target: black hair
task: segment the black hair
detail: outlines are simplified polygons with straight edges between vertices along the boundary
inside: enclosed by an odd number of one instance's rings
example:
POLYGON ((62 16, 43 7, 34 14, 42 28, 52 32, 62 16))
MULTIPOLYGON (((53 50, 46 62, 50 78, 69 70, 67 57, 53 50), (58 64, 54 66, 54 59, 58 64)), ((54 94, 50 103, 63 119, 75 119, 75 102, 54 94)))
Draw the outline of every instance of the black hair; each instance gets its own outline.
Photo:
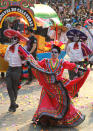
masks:
POLYGON ((78 23, 74 26, 78 27, 76 26, 82 26, 80 25, 82 24, 78 23))
POLYGON ((32 27, 30 26, 26 28, 28 29, 27 30, 32 33, 34 33, 34 31, 32 27))
POLYGON ((53 49, 57 49, 57 50, 60 55, 61 50, 59 46, 57 46, 54 44, 53 43, 51 50, 53 49))

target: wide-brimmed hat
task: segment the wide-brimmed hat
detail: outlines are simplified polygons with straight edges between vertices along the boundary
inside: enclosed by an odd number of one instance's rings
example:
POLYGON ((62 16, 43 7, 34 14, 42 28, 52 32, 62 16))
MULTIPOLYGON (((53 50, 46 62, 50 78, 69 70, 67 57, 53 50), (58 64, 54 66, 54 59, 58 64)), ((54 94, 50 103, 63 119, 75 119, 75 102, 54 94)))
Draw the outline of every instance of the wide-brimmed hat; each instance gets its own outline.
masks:
POLYGON ((83 41, 87 40, 87 35, 82 32, 82 31, 76 29, 73 29, 69 30, 66 34, 67 38, 71 41, 74 42, 82 40, 83 41))
POLYGON ((7 29, 4 31, 4 35, 9 38, 11 39, 13 37, 17 37, 21 40, 24 41, 28 41, 28 38, 24 37, 20 32, 12 29, 7 29))

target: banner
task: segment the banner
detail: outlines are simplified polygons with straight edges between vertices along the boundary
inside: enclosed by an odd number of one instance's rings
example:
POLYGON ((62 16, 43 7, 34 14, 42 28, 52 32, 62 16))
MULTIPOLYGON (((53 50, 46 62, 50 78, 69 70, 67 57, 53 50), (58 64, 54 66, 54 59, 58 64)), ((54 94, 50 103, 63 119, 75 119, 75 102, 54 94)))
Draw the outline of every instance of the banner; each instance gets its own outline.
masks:
POLYGON ((2 0, 0 4, 0 10, 1 8, 0 13, 0 28, 2 28, 2 24, 6 17, 10 16, 11 14, 15 16, 17 16, 17 15, 22 17, 26 22, 28 25, 29 26, 30 26, 34 29, 36 29, 36 23, 34 18, 34 14, 33 11, 28 7, 33 6, 33 0, 29 0, 29 2, 28 2, 25 0, 9 0, 11 1, 7 0, 2 0))

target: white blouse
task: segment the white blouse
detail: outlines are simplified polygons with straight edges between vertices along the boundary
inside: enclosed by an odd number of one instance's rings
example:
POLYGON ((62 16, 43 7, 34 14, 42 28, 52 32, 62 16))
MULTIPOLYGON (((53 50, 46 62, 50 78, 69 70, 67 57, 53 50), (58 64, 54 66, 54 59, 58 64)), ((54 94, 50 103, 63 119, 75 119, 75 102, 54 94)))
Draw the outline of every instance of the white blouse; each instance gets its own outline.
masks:
POLYGON ((70 61, 76 62, 84 60, 84 59, 81 47, 81 42, 78 42, 78 49, 74 49, 74 46, 75 42, 71 42, 73 43, 69 43, 67 47, 66 52, 69 56, 70 57, 70 61))
POLYGON ((4 59, 9 62, 9 66, 14 67, 18 67, 22 66, 22 61, 18 53, 18 50, 19 44, 16 44, 15 47, 15 51, 13 52, 9 51, 9 49, 11 45, 9 46, 8 47, 5 54, 4 59))

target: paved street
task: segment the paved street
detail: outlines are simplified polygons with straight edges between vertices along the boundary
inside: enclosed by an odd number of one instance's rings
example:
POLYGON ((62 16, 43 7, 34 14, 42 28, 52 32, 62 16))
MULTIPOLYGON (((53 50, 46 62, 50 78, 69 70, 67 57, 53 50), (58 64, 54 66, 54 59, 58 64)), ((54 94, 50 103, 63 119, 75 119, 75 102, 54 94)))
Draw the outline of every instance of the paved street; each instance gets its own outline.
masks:
POLYGON ((64 128, 66 129, 58 128, 52 128, 42 129, 41 127, 37 126, 38 127, 34 126, 33 128, 32 122, 31 120, 36 109, 38 105, 39 98, 40 96, 41 88, 36 80, 31 83, 30 85, 26 85, 22 87, 22 88, 19 92, 18 98, 17 102, 20 106, 15 113, 10 113, 8 112, 9 102, 9 98, 7 93, 6 86, 4 82, 0 82, 3 84, 0 84, 0 131, 89 131, 93 131, 93 71, 91 71, 89 76, 87 80, 81 89, 80 88, 79 97, 74 99, 73 100, 74 104, 82 113, 86 115, 86 119, 85 120, 82 124, 75 128, 71 129, 64 128))

